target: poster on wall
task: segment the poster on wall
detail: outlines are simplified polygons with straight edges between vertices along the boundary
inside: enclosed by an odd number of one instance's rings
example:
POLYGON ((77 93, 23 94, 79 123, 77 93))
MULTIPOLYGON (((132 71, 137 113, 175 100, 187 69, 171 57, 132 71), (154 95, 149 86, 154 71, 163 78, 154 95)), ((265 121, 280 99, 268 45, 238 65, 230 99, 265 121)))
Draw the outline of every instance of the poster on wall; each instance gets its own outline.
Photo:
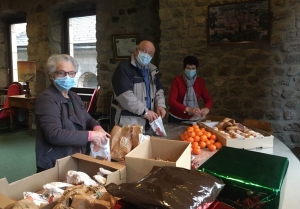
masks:
POLYGON ((114 56, 114 59, 126 59, 130 57, 132 53, 131 54, 132 49, 133 49, 137 46, 138 42, 138 35, 136 34, 120 34, 118 35, 112 35, 112 40, 114 56))
POLYGON ((208 45, 217 45, 228 44, 247 43, 269 41, 270 39, 270 5, 269 1, 261 0, 263 1, 250 1, 218 5, 212 5, 208 6, 207 36, 208 41, 208 45))

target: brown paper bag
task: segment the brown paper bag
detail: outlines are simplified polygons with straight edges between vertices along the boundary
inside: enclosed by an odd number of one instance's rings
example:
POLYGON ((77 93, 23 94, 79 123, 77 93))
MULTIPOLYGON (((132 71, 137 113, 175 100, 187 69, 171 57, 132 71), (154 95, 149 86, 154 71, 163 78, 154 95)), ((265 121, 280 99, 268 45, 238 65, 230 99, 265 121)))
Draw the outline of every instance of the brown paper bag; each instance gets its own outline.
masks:
POLYGON ((85 208, 94 209, 110 209, 114 207, 112 206, 111 206, 110 202, 105 200, 97 199, 94 198, 87 194, 82 194, 80 195, 75 195, 73 199, 72 203, 70 207, 72 208, 81 209, 87 209, 85 208))
POLYGON ((129 126, 124 126, 121 128, 117 126, 114 127, 111 133, 111 159, 118 161, 124 161, 125 159, 125 155, 129 153, 131 151, 132 147, 132 127, 128 125, 129 126))
POLYGON ((143 132, 143 126, 142 126, 135 124, 134 124, 132 128, 132 143, 133 147, 131 148, 133 149, 139 145, 139 134, 142 134, 143 132))

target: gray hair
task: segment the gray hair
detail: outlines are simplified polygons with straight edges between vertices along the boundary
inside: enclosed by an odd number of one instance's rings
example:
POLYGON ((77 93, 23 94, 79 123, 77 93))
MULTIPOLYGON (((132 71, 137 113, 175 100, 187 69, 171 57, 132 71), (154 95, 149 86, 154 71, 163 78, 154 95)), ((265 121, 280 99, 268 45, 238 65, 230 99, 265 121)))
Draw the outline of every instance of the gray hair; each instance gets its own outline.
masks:
POLYGON ((51 74, 55 72, 56 71, 57 63, 60 62, 70 62, 74 67, 74 71, 77 72, 78 72, 79 65, 78 64, 76 60, 71 56, 67 54, 52 54, 48 59, 46 65, 46 67, 48 74, 51 74))

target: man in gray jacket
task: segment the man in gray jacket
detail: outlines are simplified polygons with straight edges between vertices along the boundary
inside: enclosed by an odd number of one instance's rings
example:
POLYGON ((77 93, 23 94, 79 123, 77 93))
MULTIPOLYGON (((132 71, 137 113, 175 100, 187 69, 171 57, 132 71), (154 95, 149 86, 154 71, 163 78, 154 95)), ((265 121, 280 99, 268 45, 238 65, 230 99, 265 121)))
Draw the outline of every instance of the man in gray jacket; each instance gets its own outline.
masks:
POLYGON ((136 48, 130 59, 127 60, 120 63, 114 73, 112 79, 112 83, 114 94, 114 98, 111 106, 112 116, 111 120, 116 124, 120 126, 138 124, 147 128, 150 122, 151 122, 159 117, 164 118, 166 113, 165 108, 166 108, 163 87, 159 79, 157 67, 150 63, 151 60, 155 52, 155 48, 152 42, 145 40, 144 39, 136 48))

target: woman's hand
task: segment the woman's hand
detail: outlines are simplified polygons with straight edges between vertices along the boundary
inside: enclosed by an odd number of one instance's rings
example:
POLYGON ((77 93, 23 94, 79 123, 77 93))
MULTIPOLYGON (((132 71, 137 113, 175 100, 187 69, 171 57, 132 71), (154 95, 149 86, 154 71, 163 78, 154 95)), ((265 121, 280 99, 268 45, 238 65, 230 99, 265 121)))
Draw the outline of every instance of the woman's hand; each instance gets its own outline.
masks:
POLYGON ((199 116, 201 111, 200 112, 200 108, 196 108, 186 107, 185 111, 191 114, 199 116))
POLYGON ((204 117, 207 117, 205 116, 209 113, 209 109, 207 108, 202 108, 200 111, 200 115, 204 117))
POLYGON ((102 129, 98 128, 97 129, 92 131, 92 140, 91 140, 94 144, 99 146, 104 145, 108 142, 111 136, 101 128, 102 129))

